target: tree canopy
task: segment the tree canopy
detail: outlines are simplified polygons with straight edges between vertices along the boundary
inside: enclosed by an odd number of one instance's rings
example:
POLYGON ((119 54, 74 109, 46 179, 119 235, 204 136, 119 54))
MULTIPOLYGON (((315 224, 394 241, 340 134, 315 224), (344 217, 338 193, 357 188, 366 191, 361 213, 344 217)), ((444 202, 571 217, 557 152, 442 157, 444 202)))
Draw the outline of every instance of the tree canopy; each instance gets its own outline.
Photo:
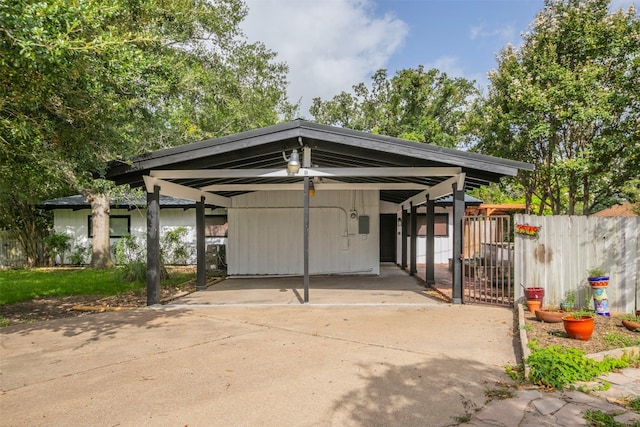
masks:
POLYGON ((540 210, 547 204, 555 214, 588 214, 596 208, 610 205, 612 199, 626 198, 632 201, 638 200, 640 157, 640 19, 633 8, 610 13, 608 0, 547 0, 520 48, 508 46, 498 55, 498 69, 490 74, 490 90, 487 98, 481 100, 474 122, 479 142, 478 149, 486 153, 534 163, 536 171, 522 173, 520 179, 525 189, 528 205, 535 195, 542 201, 540 210))
POLYGON ((99 171, 109 160, 205 138, 224 135, 277 122, 280 113, 294 111, 285 98, 287 66, 274 61, 275 54, 259 43, 247 43, 238 26, 248 11, 240 0, 185 0, 170 2, 158 0, 108 0, 92 2, 14 0, 0 3, 0 218, 5 227, 24 234, 25 211, 36 201, 92 186, 93 171, 99 171))
POLYGON ((400 70, 391 79, 387 75, 387 71, 383 69, 376 72, 372 77, 371 90, 364 82, 353 86, 353 93, 343 92, 326 101, 315 97, 310 111, 316 121, 326 124, 342 126, 358 130, 367 131, 420 142, 426 142, 448 147, 458 147, 464 142, 463 127, 472 98, 478 94, 471 81, 461 78, 452 78, 435 69, 425 71, 423 65, 416 68, 400 70))

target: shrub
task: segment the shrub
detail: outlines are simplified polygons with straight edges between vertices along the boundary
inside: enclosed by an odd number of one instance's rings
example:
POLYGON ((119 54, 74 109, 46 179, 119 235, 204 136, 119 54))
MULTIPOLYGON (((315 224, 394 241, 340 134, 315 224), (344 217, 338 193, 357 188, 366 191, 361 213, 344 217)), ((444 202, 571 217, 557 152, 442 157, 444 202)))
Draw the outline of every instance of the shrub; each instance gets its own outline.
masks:
POLYGON ((79 266, 85 264, 86 258, 89 253, 89 248, 81 245, 77 245, 74 250, 70 256, 70 261, 72 265, 79 266))
POLYGON ((143 250, 135 237, 129 234, 125 234, 116 242, 114 250, 115 250, 115 260, 117 265, 122 265, 137 261, 141 261, 143 258, 143 250))
POLYGON ((166 264, 186 264, 188 259, 191 255, 191 248, 183 241, 183 237, 188 233, 188 228, 181 226, 169 231, 166 231, 161 238, 160 252, 161 251, 162 262, 166 264))
POLYGON ((60 263, 64 265, 64 257, 65 253, 71 249, 71 245, 72 237, 65 233, 61 233, 53 232, 44 239, 45 246, 45 250, 47 254, 52 260, 55 265, 56 261, 56 257, 59 256, 60 258, 60 263))
POLYGON ((628 358, 617 359, 607 358, 600 362, 587 358, 584 352, 574 348, 567 348, 560 346, 552 346, 541 349, 533 347, 531 356, 526 360, 530 368, 529 379, 534 384, 546 386, 561 390, 570 384, 581 381, 592 381, 600 375, 616 369, 629 366, 628 358))
POLYGON ((127 234, 120 238, 115 245, 115 254, 116 264, 122 266, 119 272, 119 279, 126 282, 144 282, 146 278, 146 264, 144 260, 144 248, 139 244, 134 236, 127 234))

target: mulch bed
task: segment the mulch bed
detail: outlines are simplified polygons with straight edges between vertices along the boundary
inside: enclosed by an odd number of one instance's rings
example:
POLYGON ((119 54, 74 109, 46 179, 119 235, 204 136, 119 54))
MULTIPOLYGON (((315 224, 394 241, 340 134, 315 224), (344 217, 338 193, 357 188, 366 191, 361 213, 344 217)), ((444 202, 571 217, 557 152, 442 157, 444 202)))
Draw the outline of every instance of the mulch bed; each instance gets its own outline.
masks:
POLYGON ((595 316, 594 323, 595 327, 591 339, 587 341, 576 340, 568 338, 565 332, 562 322, 558 323, 549 323, 538 321, 535 315, 525 310, 525 322, 527 330, 527 337, 530 342, 535 341, 539 347, 545 347, 553 345, 576 348, 581 350, 588 354, 625 347, 625 343, 633 343, 628 346, 636 346, 640 345, 640 333, 628 330, 623 326, 619 315, 614 314, 610 317, 599 316, 595 316))

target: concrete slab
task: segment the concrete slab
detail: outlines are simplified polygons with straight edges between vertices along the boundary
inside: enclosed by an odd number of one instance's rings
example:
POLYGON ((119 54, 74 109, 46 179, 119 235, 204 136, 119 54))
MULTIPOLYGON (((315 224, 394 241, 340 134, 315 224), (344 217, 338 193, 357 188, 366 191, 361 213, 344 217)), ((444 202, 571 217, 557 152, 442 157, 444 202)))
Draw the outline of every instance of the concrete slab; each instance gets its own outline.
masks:
MULTIPOLYGON (((309 304, 318 305, 376 305, 380 304, 413 305, 417 304, 432 305, 439 301, 429 296, 421 282, 393 264, 381 264, 380 275, 328 276, 311 276, 309 282, 309 304)), ((267 277, 255 277, 229 278, 210 287, 203 291, 196 292, 175 302, 180 305, 304 305, 304 285, 302 277, 267 277)))
POLYGON ((0 424, 4 426, 96 425, 145 426, 181 425, 198 426, 281 425, 316 426, 451 425, 454 417, 463 415, 468 407, 483 407, 486 389, 494 387, 495 381, 508 381, 503 365, 517 363, 512 339, 513 311, 496 307, 460 306, 431 302, 427 305, 281 306, 239 306, 178 304, 127 312, 102 313, 78 318, 0 328, 0 424))

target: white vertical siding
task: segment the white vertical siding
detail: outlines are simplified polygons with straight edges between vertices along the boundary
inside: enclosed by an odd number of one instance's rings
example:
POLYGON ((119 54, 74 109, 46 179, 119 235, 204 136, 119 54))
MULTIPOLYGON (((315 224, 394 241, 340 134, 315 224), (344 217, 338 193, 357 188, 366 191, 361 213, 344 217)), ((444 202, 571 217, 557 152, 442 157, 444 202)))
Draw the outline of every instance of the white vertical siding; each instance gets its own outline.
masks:
MULTIPOLYGON (((66 264, 70 262, 70 255, 79 246, 91 248, 92 240, 88 235, 88 217, 92 214, 90 209, 73 210, 69 209, 54 210, 54 228, 56 232, 69 234, 73 237, 72 248, 65 258, 66 264)), ((161 209, 160 218, 160 230, 161 234, 181 226, 187 227, 188 231, 183 241, 191 247, 193 256, 190 262, 195 263, 195 242, 196 238, 195 223, 195 209, 161 209)), ((121 209, 112 209, 110 215, 130 215, 130 233, 142 245, 146 245, 146 209, 135 209, 131 210, 121 209)), ((110 242, 112 250, 117 242, 118 238, 111 238, 110 242)), ((84 260, 87 264, 90 260, 90 255, 84 260)))
MULTIPOLYGON (((453 217, 452 208, 436 208, 435 213, 448 213, 448 236, 436 236, 434 239, 434 263, 439 264, 448 264, 448 260, 452 257, 453 247, 453 217)), ((416 242, 417 248, 417 263, 420 264, 426 263, 426 237, 418 237, 416 242)), ((402 236, 401 238, 402 227, 398 225, 397 248, 397 264, 401 263, 402 251, 402 236)), ((407 261, 409 264, 411 257, 410 236, 407 236, 406 242, 407 250, 407 261)), ((398 218, 401 218, 401 212, 398 212, 398 218)))
MULTIPOLYGON (((233 198, 233 207, 228 209, 229 231, 229 241, 227 249, 228 275, 298 275, 303 273, 303 194, 298 191, 271 191, 246 194, 233 198)), ((309 253, 311 274, 379 274, 379 191, 318 191, 310 200, 309 253), (349 218, 354 209, 358 215, 369 215, 369 234, 358 234, 358 220, 349 218)))

